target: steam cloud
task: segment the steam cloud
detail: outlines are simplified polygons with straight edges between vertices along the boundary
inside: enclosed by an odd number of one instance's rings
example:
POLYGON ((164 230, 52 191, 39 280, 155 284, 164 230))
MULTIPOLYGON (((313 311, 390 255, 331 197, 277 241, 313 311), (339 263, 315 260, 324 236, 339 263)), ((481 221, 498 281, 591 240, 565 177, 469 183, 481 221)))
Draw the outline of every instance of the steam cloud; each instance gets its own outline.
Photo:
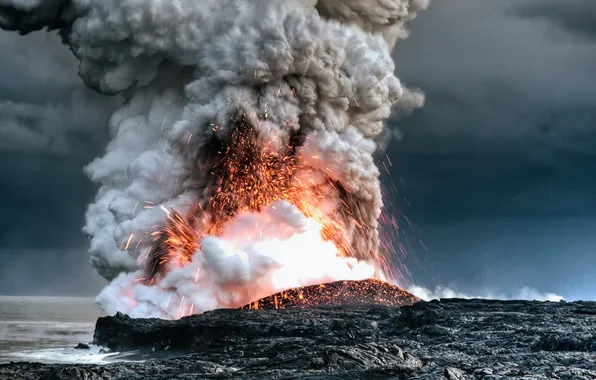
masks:
POLYGON ((435 299, 448 298, 454 298, 471 299, 478 298, 485 299, 508 300, 532 300, 558 302, 564 299, 563 297, 554 293, 542 293, 535 289, 528 287, 523 287, 518 291, 510 295, 489 291, 481 291, 475 294, 463 293, 451 288, 439 286, 433 289, 429 289, 421 286, 410 286, 408 291, 422 299, 427 301, 435 299))
POLYGON ((152 247, 149 233, 167 222, 168 209, 185 214, 198 205, 206 205, 213 194, 214 146, 224 141, 238 125, 238 114, 248 119, 252 128, 274 146, 295 145, 295 155, 302 169, 294 175, 309 187, 326 188, 321 210, 345 226, 346 238, 356 259, 377 259, 379 218, 382 206, 379 172, 373 161, 376 141, 383 133, 383 123, 394 109, 399 115, 421 106, 425 98, 419 90, 405 88, 395 76, 391 52, 397 40, 408 37, 405 23, 429 5, 426 0, 0 0, 0 28, 26 33, 45 28, 57 30, 80 62, 79 74, 86 85, 103 94, 125 96, 125 105, 110 118, 111 140, 104 155, 85 168, 92 181, 102 184, 94 203, 89 206, 84 230, 91 238, 91 263, 104 278, 115 281, 97 298, 106 310, 142 315, 174 317, 217 307, 237 305, 256 295, 237 289, 268 287, 272 290, 332 280, 371 276, 367 269, 349 260, 336 265, 337 273, 322 267, 285 283, 279 279, 287 265, 295 265, 300 254, 311 266, 323 265, 320 260, 334 260, 335 251, 324 241, 313 238, 313 246, 297 252, 294 237, 319 231, 296 207, 286 202, 274 203, 259 213, 242 213, 217 237, 206 237, 189 265, 168 272, 156 287, 139 284, 152 247), (238 236, 266 233, 254 241, 239 240, 238 236), (315 259, 308 250, 320 251, 315 259))

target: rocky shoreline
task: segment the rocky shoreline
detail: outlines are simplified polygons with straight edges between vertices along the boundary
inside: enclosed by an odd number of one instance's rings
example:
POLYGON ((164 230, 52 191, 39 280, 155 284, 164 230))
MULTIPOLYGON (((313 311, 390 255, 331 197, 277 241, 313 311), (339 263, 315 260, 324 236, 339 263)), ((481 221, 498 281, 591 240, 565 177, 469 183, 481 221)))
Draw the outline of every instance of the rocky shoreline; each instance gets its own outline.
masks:
POLYGON ((29 380, 40 379, 124 379, 128 380, 187 379, 516 379, 596 379, 596 302, 563 302, 499 301, 450 299, 403 306, 343 306, 256 310, 219 310, 174 321, 151 319, 132 319, 124 315, 100 318, 96 324, 95 343, 120 351, 131 350, 154 360, 103 365, 50 365, 27 363, 13 363, 0 366, 0 379, 29 380))

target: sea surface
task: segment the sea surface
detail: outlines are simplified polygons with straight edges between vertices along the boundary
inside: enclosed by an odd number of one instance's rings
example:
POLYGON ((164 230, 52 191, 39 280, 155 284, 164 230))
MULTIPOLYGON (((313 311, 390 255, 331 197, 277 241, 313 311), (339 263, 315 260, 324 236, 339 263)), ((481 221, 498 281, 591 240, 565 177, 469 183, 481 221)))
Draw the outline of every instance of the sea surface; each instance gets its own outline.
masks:
POLYGON ((24 361, 48 363, 102 363, 109 355, 100 352, 101 348, 92 346, 89 350, 73 349, 79 343, 91 343, 96 319, 103 314, 94 304, 92 298, 52 297, 26 297, 0 296, 0 364, 12 361, 24 361))

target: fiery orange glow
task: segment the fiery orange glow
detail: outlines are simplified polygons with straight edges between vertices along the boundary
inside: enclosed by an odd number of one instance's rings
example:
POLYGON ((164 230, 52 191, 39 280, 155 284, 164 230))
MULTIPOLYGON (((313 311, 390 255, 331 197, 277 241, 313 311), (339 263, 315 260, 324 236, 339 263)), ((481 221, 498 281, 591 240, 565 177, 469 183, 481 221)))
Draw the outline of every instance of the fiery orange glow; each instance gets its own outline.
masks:
MULTIPOLYGON (((321 235, 326 240, 332 241, 342 255, 354 257, 344 227, 340 221, 325 215, 321 206, 326 197, 325 192, 331 188, 338 192, 346 191, 326 174, 323 186, 303 182, 314 169, 302 165, 296 155, 296 144, 291 141, 280 143, 264 137, 251 123, 245 115, 239 118, 236 127, 219 148, 210 173, 214 178, 215 186, 210 190, 212 196, 204 207, 200 203, 185 217, 176 211, 164 209, 167 215, 166 226, 152 233, 153 240, 148 267, 148 284, 154 283, 159 275, 172 263, 183 266, 189 262, 196 251, 202 238, 207 235, 219 235, 227 224, 241 211, 259 211, 264 207, 278 200, 286 200, 296 206, 306 217, 314 219, 322 226, 321 235), (301 174, 300 178, 296 176, 297 172, 301 174)), ((343 207, 350 213, 350 205, 344 203, 343 207)), ((369 228, 361 224, 355 222, 359 228, 369 228)))

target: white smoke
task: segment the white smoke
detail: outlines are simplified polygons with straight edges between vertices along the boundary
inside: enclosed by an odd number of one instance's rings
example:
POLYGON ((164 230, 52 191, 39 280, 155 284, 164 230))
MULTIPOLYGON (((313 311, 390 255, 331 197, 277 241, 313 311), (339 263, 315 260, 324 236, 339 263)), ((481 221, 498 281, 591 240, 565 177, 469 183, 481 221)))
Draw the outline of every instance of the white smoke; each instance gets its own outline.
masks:
POLYGON ((339 279, 348 280, 360 280, 372 277, 374 273, 373 267, 353 259, 345 259, 340 257, 334 244, 321 238, 320 227, 316 221, 307 218, 294 206, 284 201, 278 201, 259 213, 244 212, 227 225, 220 237, 208 236, 202 240, 202 249, 195 253, 191 263, 185 266, 172 269, 157 286, 148 286, 138 282, 143 273, 122 273, 98 296, 97 301, 107 313, 124 312, 133 317, 155 317, 172 319, 213 309, 238 307, 274 293, 294 288, 325 283, 339 279))
POLYGON ((564 299, 563 297, 554 293, 542 293, 535 289, 528 287, 524 287, 518 291, 508 295, 503 293, 486 290, 483 290, 473 294, 464 293, 448 287, 438 286, 433 289, 429 289, 424 287, 414 285, 408 288, 408 291, 420 298, 427 301, 435 299, 448 298, 477 299, 511 300, 532 300, 558 302, 564 299))
MULTIPOLYGON (((406 89, 395 76, 391 51, 397 39, 407 37, 406 23, 429 4, 427 0, 85 0, 0 0, 0 27, 25 33, 43 28, 60 29, 62 36, 80 62, 79 75, 88 86, 104 94, 124 94, 126 104, 111 117, 109 125, 112 138, 103 157, 97 158, 85 169, 92 180, 102 185, 93 204, 88 208, 84 230, 91 238, 91 263, 103 277, 114 281, 98 299, 108 311, 124 310, 135 315, 177 315, 163 298, 202 310, 218 306, 238 306, 249 298, 241 290, 230 292, 230 273, 241 275, 243 286, 253 286, 288 268, 285 263, 299 253, 287 243, 304 233, 286 218, 295 217, 296 208, 284 208, 289 214, 275 219, 289 228, 286 243, 279 243, 288 257, 283 259, 263 247, 243 243, 236 247, 237 236, 207 237, 189 266, 173 270, 154 287, 132 285, 141 277, 151 246, 150 233, 167 221, 163 209, 182 211, 207 202, 215 180, 210 173, 209 149, 212 141, 225 139, 236 126, 234 118, 240 110, 250 116, 254 128, 277 146, 288 144, 293 135, 301 136, 303 143, 295 153, 307 171, 296 175, 308 177, 312 186, 320 186, 322 177, 337 181, 347 194, 334 194, 325 200, 327 216, 338 219, 346 228, 347 237, 360 259, 374 259, 378 246, 377 220, 382 208, 379 174, 373 160, 375 141, 383 133, 383 123, 394 109, 403 114, 422 105, 424 98, 420 91, 406 89), (192 272, 211 268, 214 272, 193 282, 192 272), (222 258, 230 256, 229 273, 219 271, 222 258), (124 292, 130 297, 118 300, 124 292), (352 204, 347 211, 342 204, 352 204)), ((286 285, 311 282, 310 270, 317 281, 351 278, 355 274, 315 267, 331 248, 319 241, 322 251, 315 260, 308 251, 301 254, 312 262, 307 270, 297 271, 286 285)), ((244 219, 272 218, 265 210, 262 215, 238 216, 232 227, 245 234, 244 219)), ((266 290, 279 290, 278 284, 266 290)))

